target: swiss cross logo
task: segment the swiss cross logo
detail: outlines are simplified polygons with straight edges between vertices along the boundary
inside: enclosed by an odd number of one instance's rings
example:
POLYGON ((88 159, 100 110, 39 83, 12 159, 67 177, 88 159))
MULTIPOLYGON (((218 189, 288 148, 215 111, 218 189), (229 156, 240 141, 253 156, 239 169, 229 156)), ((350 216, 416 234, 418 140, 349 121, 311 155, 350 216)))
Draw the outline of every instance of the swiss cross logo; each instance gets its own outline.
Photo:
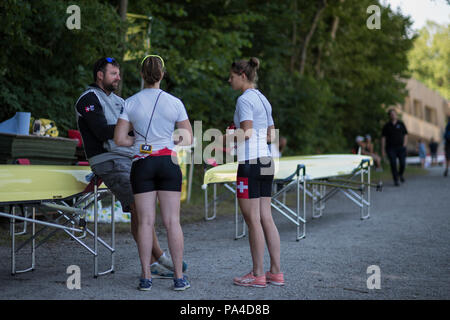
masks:
POLYGON ((249 197, 249 193, 248 178, 241 177, 237 177, 237 182, 236 186, 237 196, 239 198, 243 198, 248 199, 249 197))
POLYGON ((90 106, 85 107, 85 111, 87 112, 92 111, 94 111, 94 105, 90 105, 90 106))

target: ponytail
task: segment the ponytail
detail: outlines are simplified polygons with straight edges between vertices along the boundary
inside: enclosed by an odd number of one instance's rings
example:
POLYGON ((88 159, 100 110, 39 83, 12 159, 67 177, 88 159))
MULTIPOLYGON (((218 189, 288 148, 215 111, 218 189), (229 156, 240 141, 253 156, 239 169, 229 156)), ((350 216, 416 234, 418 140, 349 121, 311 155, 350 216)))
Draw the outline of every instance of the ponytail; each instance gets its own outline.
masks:
POLYGON ((258 79, 257 72, 259 68, 260 64, 259 59, 255 57, 253 57, 248 60, 242 60, 235 62, 233 62, 231 68, 232 72, 233 72, 240 75, 240 74, 244 73, 246 76, 249 82, 256 83, 258 79))

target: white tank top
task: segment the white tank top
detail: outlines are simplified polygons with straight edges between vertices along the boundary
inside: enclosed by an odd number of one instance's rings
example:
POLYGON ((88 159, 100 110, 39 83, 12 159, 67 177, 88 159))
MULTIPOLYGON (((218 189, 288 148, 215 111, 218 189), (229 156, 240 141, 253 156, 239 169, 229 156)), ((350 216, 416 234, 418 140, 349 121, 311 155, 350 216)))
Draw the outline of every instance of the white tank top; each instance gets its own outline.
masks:
POLYGON ((258 89, 248 89, 237 99, 236 108, 234 116, 234 121, 236 128, 240 128, 240 123, 246 120, 250 120, 253 121, 253 134, 249 139, 237 144, 237 155, 238 161, 242 161, 269 156, 271 155, 269 147, 267 143, 267 128, 275 124, 272 117, 272 108, 270 103, 264 95, 258 89))

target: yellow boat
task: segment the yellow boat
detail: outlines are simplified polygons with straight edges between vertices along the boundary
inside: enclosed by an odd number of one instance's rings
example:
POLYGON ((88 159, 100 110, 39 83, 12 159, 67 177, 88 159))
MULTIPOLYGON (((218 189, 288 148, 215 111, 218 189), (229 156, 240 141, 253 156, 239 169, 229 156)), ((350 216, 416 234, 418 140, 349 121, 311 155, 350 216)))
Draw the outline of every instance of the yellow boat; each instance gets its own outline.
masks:
POLYGON ((9 213, 0 212, 0 216, 9 218, 11 222, 11 274, 33 271, 35 267, 35 249, 47 240, 54 232, 37 244, 36 240, 38 235, 47 228, 53 228, 64 232, 94 256, 94 277, 114 272, 114 239, 115 235, 114 214, 114 205, 111 206, 111 244, 106 243, 98 234, 98 207, 99 195, 112 195, 112 205, 116 202, 114 196, 107 190, 105 185, 95 186, 89 185, 92 175, 91 168, 87 166, 30 165, 0 165, 0 207, 9 207, 9 213), (31 243, 31 267, 19 271, 16 267, 16 255, 20 249, 31 243), (110 252, 111 268, 103 272, 98 271, 98 244, 103 245, 110 252), (36 218, 36 207, 52 210, 57 216, 52 222, 36 218), (88 228, 85 218, 87 213, 86 208, 93 204, 94 208, 94 218, 93 231, 88 228), (16 248, 16 236, 29 234, 29 238, 16 248), (85 239, 87 235, 92 236, 94 245, 88 245, 85 239), (23 220, 22 231, 16 231, 16 223, 23 220), (44 226, 37 232, 36 225, 44 226), (16 214, 17 208, 21 208, 21 214, 16 214), (31 233, 27 228, 27 224, 31 224, 31 233), (32 212, 29 216, 27 209, 31 208, 32 212))
MULTIPOLYGON (((327 200, 339 191, 361 208, 360 218, 364 220, 370 217, 370 187, 376 187, 380 192, 382 185, 370 183, 370 167, 373 163, 373 159, 369 156, 354 154, 329 154, 327 155, 312 155, 274 158, 275 166, 274 183, 281 183, 285 186, 273 194, 271 204, 273 208, 297 226, 297 240, 304 238, 306 233, 305 229, 306 219, 306 198, 307 194, 312 200, 313 219, 321 216, 327 200), (296 211, 290 208, 277 198, 295 187, 297 194, 297 202, 296 211), (343 176, 350 176, 343 179, 338 178, 343 176), (302 225, 304 232, 299 232, 302 225)), ((235 187, 238 163, 234 162, 210 168, 205 172, 202 187, 204 191, 205 205, 205 220, 213 220, 216 216, 216 206, 218 202, 217 191, 217 186, 223 185, 229 191, 236 194, 235 187), (213 200, 209 203, 208 194, 208 185, 213 185, 213 200), (211 204, 213 213, 209 215, 209 208, 211 204)), ((242 219, 242 232, 238 230, 239 210, 235 196, 235 240, 246 235, 245 224, 242 219)))

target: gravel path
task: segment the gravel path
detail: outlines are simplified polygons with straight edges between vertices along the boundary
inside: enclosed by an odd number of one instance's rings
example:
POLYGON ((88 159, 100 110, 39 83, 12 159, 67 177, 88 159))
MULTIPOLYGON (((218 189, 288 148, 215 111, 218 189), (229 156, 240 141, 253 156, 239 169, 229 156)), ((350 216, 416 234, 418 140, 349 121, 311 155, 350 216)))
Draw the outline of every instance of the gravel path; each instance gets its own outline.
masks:
MULTIPOLYGON (((245 288, 233 285, 231 280, 235 276, 244 274, 252 268, 247 238, 234 241, 234 217, 230 216, 184 225, 185 249, 185 259, 189 265, 187 273, 191 281, 191 288, 184 292, 173 292, 171 280, 155 279, 152 292, 141 292, 136 289, 140 269, 136 245, 129 234, 118 234, 116 241, 116 273, 93 279, 93 257, 71 240, 47 243, 36 250, 36 271, 14 276, 10 276, 10 250, 7 244, 0 245, 0 299, 81 299, 86 300, 99 299, 230 300, 249 300, 268 299, 272 300, 327 299, 450 299, 450 178, 442 177, 442 168, 432 168, 427 176, 410 177, 400 188, 387 181, 383 192, 372 192, 371 218, 364 221, 359 220, 359 209, 342 195, 338 195, 328 202, 324 216, 313 220, 309 217, 306 231, 307 237, 299 242, 295 241, 295 226, 274 211, 281 238, 282 266, 287 284, 283 287, 245 288), (81 269, 81 289, 69 290, 65 284, 69 275, 65 272, 69 265, 78 265, 81 269), (368 289, 367 282, 369 275, 366 270, 372 265, 378 266, 380 271, 380 289, 368 289)), ((159 231, 162 248, 168 247, 164 231, 159 231)), ((24 264, 26 260, 21 258, 18 265, 24 264)), ((268 254, 266 253, 266 270, 268 267, 268 254)))

